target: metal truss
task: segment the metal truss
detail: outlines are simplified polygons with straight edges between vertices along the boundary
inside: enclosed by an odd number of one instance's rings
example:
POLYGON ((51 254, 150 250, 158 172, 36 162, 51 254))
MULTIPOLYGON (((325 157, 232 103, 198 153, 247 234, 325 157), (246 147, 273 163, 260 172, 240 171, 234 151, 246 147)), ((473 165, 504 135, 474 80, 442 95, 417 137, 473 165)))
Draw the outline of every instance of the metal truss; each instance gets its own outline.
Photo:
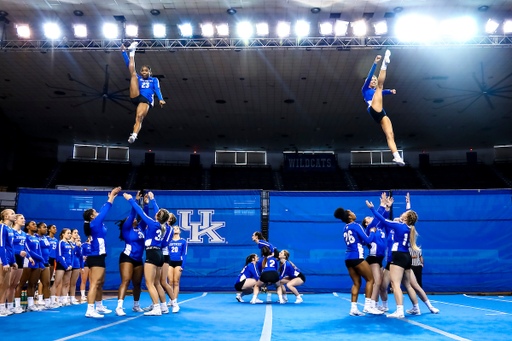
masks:
MULTIPOLYGON (((316 37, 294 38, 251 38, 247 39, 237 38, 165 39, 136 39, 140 42, 138 47, 139 51, 173 51, 186 49, 191 50, 231 50, 280 49, 335 49, 339 50, 362 49, 378 49, 387 47, 408 48, 435 47, 493 47, 508 48, 512 47, 512 36, 478 36, 465 41, 456 40, 452 38, 440 38, 427 42, 405 42, 395 37, 316 37)), ((0 42, 0 50, 25 52, 70 51, 83 51, 87 50, 114 51, 120 48, 121 40, 94 39, 90 40, 12 40, 0 42)))

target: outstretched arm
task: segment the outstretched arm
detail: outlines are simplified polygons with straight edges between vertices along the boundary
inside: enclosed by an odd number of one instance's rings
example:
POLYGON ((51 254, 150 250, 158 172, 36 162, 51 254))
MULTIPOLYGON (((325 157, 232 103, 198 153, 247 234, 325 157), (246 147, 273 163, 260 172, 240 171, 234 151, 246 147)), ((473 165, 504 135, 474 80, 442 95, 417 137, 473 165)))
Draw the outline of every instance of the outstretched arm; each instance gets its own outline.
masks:
POLYGON ((378 55, 375 60, 373 65, 363 86, 362 90, 364 91, 370 88, 369 87, 369 86, 375 71, 376 70, 377 62, 380 61, 381 57, 382 56, 378 55))
POLYGON ((396 89, 390 89, 392 90, 387 89, 382 91, 382 95, 387 95, 394 94, 392 95, 396 94, 396 89))
POLYGON ((125 199, 127 199, 131 205, 136 211, 146 224, 151 224, 155 222, 155 221, 145 214, 145 213, 137 204, 133 199, 132 196, 126 193, 123 194, 123 195, 125 199))
POLYGON ((159 99, 159 103, 162 108, 163 108, 163 105, 167 103, 163 100, 163 98, 161 92, 159 81, 156 77, 156 82, 153 83, 154 89, 154 91, 159 99))

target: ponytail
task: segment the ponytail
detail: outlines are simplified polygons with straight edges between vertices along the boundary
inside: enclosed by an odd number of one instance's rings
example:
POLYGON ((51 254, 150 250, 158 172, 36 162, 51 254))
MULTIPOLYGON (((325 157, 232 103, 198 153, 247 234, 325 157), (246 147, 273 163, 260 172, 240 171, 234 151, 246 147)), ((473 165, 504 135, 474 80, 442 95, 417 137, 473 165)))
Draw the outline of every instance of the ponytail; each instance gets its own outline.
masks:
POLYGON ((125 241, 123 235, 123 226, 126 221, 129 218, 127 217, 124 219, 116 222, 115 224, 119 226, 119 229, 120 233, 119 238, 121 241, 125 241))
MULTIPOLYGON (((421 251, 421 248, 416 245, 416 235, 417 233, 414 225, 410 226, 410 245, 413 250, 419 252, 417 251, 421 251)), ((419 237, 419 234, 418 235, 419 237)))
MULTIPOLYGON (((290 253, 286 250, 281 251, 284 252, 285 258, 285 260, 289 262, 293 267, 294 269, 298 269, 297 268, 294 264, 294 263, 289 260, 289 257, 290 253)), ((282 271, 283 263, 281 263, 279 268, 279 272, 281 272, 282 271)))
POLYGON ((85 236, 89 237, 92 233, 90 225, 91 219, 94 212, 94 209, 89 209, 85 211, 84 211, 83 215, 84 221, 84 226, 83 228, 85 236))
POLYGON ((258 239, 259 240, 266 241, 266 240, 261 232, 257 231, 258 232, 254 232, 254 234, 258 239))
POLYGON ((245 266, 246 266, 253 261, 256 256, 256 254, 253 254, 249 255, 246 259, 246 261, 245 266))
POLYGON ((268 256, 272 255, 271 249, 265 246, 261 249, 261 253, 264 258, 262 265, 262 269, 264 269, 266 267, 267 259, 268 256))

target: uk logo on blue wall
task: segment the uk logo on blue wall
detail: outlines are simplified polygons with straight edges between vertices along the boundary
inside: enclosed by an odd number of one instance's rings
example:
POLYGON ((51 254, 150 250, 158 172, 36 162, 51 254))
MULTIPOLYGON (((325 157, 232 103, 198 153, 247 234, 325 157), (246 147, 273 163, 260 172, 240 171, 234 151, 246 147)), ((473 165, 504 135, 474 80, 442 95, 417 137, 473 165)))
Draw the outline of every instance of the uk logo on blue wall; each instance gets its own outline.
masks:
POLYGON ((200 222, 193 222, 192 219, 194 212, 193 210, 178 210, 177 213, 180 217, 180 228, 187 231, 190 231, 190 236, 187 240, 188 243, 203 243, 203 236, 208 236, 208 243, 212 243, 219 244, 226 243, 225 238, 222 238, 217 231, 219 229, 226 226, 225 222, 221 221, 212 222, 212 217, 215 212, 214 210, 197 210, 200 217, 200 222))

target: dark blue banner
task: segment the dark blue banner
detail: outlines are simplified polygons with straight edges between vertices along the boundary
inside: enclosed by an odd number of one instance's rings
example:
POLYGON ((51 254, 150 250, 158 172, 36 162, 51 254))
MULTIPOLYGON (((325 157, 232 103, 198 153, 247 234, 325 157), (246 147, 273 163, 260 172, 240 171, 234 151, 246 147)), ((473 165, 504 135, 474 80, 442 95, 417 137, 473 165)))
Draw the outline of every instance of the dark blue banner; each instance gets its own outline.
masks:
POLYGON ((335 155, 326 153, 314 154, 306 154, 284 153, 284 169, 287 171, 336 171, 337 160, 335 155))

